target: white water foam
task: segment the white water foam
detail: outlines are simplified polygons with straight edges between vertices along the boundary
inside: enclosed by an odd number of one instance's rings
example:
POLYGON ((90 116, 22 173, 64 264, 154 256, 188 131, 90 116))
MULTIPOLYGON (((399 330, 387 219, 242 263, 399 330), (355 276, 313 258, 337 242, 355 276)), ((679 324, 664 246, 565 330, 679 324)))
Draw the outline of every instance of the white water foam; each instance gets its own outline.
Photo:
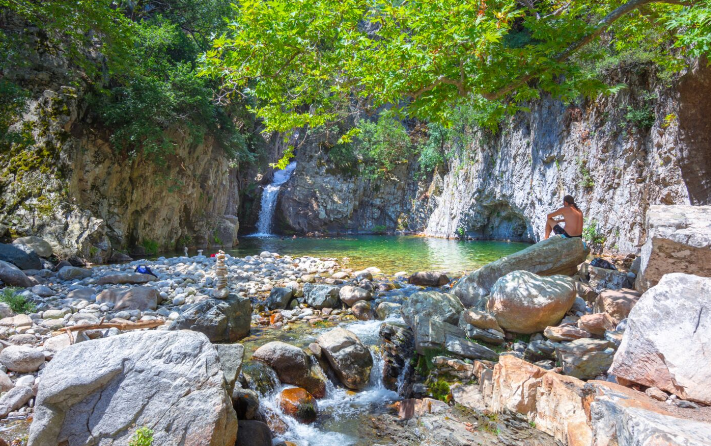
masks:
POLYGON ((275 172, 273 178, 272 183, 266 186, 262 194, 261 203, 261 207, 259 213, 257 225, 257 234, 250 235, 253 237, 268 237, 272 236, 271 229, 273 217, 277 201, 278 194, 282 185, 290 179, 296 169, 297 163, 292 161, 286 168, 275 172))

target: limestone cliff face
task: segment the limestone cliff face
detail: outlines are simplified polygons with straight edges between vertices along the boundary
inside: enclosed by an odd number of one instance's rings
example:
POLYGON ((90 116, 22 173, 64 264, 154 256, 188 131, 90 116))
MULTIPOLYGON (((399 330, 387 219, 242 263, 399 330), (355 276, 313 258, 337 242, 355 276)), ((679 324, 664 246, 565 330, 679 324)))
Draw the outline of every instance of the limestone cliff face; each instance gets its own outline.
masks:
POLYGON ((707 118, 711 111, 711 70, 703 64, 678 77, 669 87, 655 81, 649 67, 635 67, 635 72, 623 71, 610 74, 615 82, 624 82, 630 87, 612 96, 569 106, 548 98, 532 104, 530 112, 516 114, 495 136, 483 131, 473 132, 467 147, 452 147, 457 154, 427 182, 414 180, 415 164, 403 165, 391 179, 373 181, 340 175, 332 169, 325 154, 316 143, 304 147, 297 157, 300 166, 283 192, 280 201, 282 227, 298 231, 365 232, 378 228, 417 230, 433 236, 452 237, 463 233, 470 237, 535 241, 542 238, 546 214, 560 207, 565 194, 573 195, 590 223, 597 223, 598 232, 606 235, 604 247, 622 252, 636 252, 645 239, 644 222, 647 209, 654 204, 707 204, 711 199, 711 124, 707 118))

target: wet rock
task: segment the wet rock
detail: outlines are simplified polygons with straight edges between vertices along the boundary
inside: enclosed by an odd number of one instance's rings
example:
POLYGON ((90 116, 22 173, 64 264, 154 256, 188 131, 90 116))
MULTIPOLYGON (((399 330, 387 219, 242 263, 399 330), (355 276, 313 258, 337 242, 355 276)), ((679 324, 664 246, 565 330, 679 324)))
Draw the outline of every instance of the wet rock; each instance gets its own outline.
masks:
POLYGON ((34 284, 27 275, 13 264, 0 260, 0 281, 7 285, 22 287, 32 287, 34 284))
POLYGON ((349 306, 353 306, 357 301, 372 300, 372 293, 364 288, 347 285, 341 288, 339 294, 340 298, 342 302, 349 306))
POLYGON ((102 445, 126 445, 138 426, 150 426, 154 432, 153 443, 162 445, 187 443, 215 446, 234 446, 237 434, 237 420, 224 383, 224 377, 216 351, 204 335, 192 332, 146 331, 128 333, 78 344, 57 354, 44 370, 38 390, 34 420, 30 428, 29 446, 55 445, 67 442, 69 438, 103 438, 102 445), (101 419, 89 421, 96 407, 101 407, 101 419))
POLYGON ((400 304, 389 302, 381 302, 376 309, 376 313, 378 317, 378 319, 383 320, 387 319, 392 316, 400 315, 402 305, 400 304))
POLYGON ((339 294, 339 287, 328 285, 316 285, 306 284, 303 289, 305 302, 314 309, 333 308, 338 304, 339 294))
POLYGON ((578 321, 578 327, 581 329, 598 336, 604 336, 606 331, 614 331, 618 322, 606 313, 594 313, 596 314, 582 315, 578 321))
POLYGON ((97 282, 98 285, 115 284, 141 284, 159 280, 152 275, 129 272, 121 272, 123 273, 109 274, 105 275, 99 278, 97 282))
POLYGON ((272 435, 268 425, 260 421, 248 420, 241 420, 237 423, 239 427, 238 431, 237 440, 234 446, 272 446, 272 435))
POLYGON ((371 306, 369 302, 363 301, 358 301, 353 305, 352 310, 353 314, 357 320, 364 321, 373 320, 373 314, 371 306))
POLYGON ((389 323, 385 323, 380 326, 379 335, 383 342, 383 385, 390 390, 401 392, 401 396, 407 396, 407 386, 409 383, 412 370, 409 366, 409 362, 414 354, 414 335, 411 329, 389 323), (406 373, 409 369, 410 373, 406 373))
POLYGON ((329 363, 343 384, 347 387, 354 390, 359 390, 363 388, 368 384, 371 370, 373 366, 373 360, 370 351, 358 338, 355 334, 343 328, 338 327, 320 335, 317 339, 317 341, 329 363))
POLYGON ((641 294, 631 289, 622 289, 618 290, 603 290, 595 300, 594 311, 601 313, 607 313, 618 322, 628 317, 630 312, 641 296, 641 294))
POLYGON ((91 277, 93 272, 89 269, 71 266, 65 266, 58 270, 58 277, 61 279, 66 281, 79 280, 89 277, 91 277))
POLYGON ((412 294, 402 305, 401 311, 403 318, 408 325, 412 325, 415 316, 427 317, 446 322, 450 324, 457 324, 461 313, 464 311, 464 307, 457 297, 452 294, 433 291, 427 292, 417 292, 412 294))
POLYGON ((270 310, 279 309, 286 309, 293 296, 293 291, 291 288, 281 287, 277 287, 272 289, 269 296, 267 300, 267 306, 270 310))
POLYGON ((45 359, 44 354, 40 351, 34 348, 26 346, 17 346, 13 345, 5 348, 0 353, 0 363, 8 369, 6 370, 22 373, 28 373, 35 372, 44 363, 45 359))
POLYGON ((246 361, 242 367, 242 376, 244 379, 243 385, 254 390, 260 394, 265 395, 269 393, 275 389, 279 383, 279 379, 274 370, 262 362, 256 361, 246 361))
POLYGON ((42 269, 42 264, 38 255, 33 251, 29 250, 29 252, 26 251, 17 246, 10 244, 0 244, 0 260, 14 265, 22 270, 38 270, 42 269))
POLYGON ((280 393, 279 400, 280 407, 284 413, 291 416, 304 423, 310 423, 316 420, 318 413, 317 403, 315 398, 305 389, 296 387, 285 389, 280 393))
POLYGON ((251 320, 252 306, 249 299, 230 294, 227 299, 207 299, 191 305, 176 319, 171 323, 169 330, 191 330, 203 333, 213 342, 233 342, 243 338, 249 334, 251 320))
POLYGON ((610 348, 610 342, 603 340, 597 340, 589 339, 579 339, 571 342, 558 344, 556 348, 556 357, 560 361, 564 374, 576 377, 582 379, 592 379, 600 375, 608 372, 615 353, 614 349, 610 348))
POLYGON ((666 273, 683 273, 706 277, 711 277, 711 206, 690 206, 686 205, 666 206, 655 205, 650 207, 647 213, 647 240, 641 249, 639 274, 636 279, 635 288, 643 292, 656 285, 666 273))
POLYGON ((411 275, 408 280, 408 283, 415 285, 429 287, 439 287, 445 285, 450 281, 447 275, 441 272, 430 271, 428 272, 418 272, 411 275))
POLYGON ((254 390, 238 388, 235 388, 232 394, 233 405, 239 420, 253 420, 258 414, 260 404, 258 395, 254 390))
POLYGON ((453 293, 458 296, 463 304, 468 307, 478 307, 483 305, 483 299, 492 292, 491 289, 500 278, 514 271, 525 271, 545 276, 558 274, 573 275, 577 270, 577 266, 585 261, 588 252, 585 248, 581 239, 575 238, 551 237, 514 254, 506 256, 494 262, 490 263, 460 280, 454 288, 453 293))
POLYGON ((711 338, 707 334, 711 332, 711 279, 678 273, 664 275, 657 285, 643 294, 629 315, 627 329, 610 370, 618 379, 658 388, 682 398, 711 405, 711 370, 708 366, 711 361, 711 338))
POLYGON ((487 305, 489 312, 494 315, 500 327, 511 332, 528 334, 542 331, 548 326, 556 325, 571 308, 576 298, 574 282, 571 278, 559 275, 547 277, 542 277, 526 271, 515 271, 500 278, 492 288, 492 292, 487 305))
POLYGON ((548 326, 544 331, 544 336, 554 342, 566 341, 570 341, 583 338, 590 338, 591 334, 586 330, 570 325, 563 325, 554 327, 548 326))
POLYGON ((155 288, 142 286, 137 286, 127 289, 117 289, 113 288, 104 290, 96 296, 96 300, 97 304, 112 304, 115 311, 126 310, 153 310, 157 309, 158 301, 159 297, 158 292, 155 288))
POLYGON ((312 363, 310 359, 302 349, 279 341, 272 341, 258 348, 251 357, 255 360, 264 362, 275 371, 281 382, 298 386, 304 388, 317 398, 321 398, 325 396, 326 390, 326 377, 318 366, 312 363))
POLYGON ((18 386, 11 389, 0 397, 0 419, 7 417, 9 413, 22 407, 33 397, 33 391, 31 387, 27 386, 18 386))
POLYGON ((21 237, 13 240, 12 244, 28 252, 33 251, 40 257, 48 258, 53 255, 53 251, 51 246, 48 242, 43 239, 39 237, 33 236, 28 236, 26 237, 21 237))
POLYGON ((361 271, 353 272, 353 276, 357 279, 355 280, 359 282, 364 280, 371 281, 373 280, 373 275, 370 271, 364 270, 361 271))

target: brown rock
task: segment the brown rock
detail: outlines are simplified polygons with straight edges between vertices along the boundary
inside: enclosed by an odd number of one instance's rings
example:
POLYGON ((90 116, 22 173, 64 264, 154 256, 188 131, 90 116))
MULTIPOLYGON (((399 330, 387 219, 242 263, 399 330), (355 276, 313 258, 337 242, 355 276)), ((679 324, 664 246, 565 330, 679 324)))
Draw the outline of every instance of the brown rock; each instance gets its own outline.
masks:
POLYGON ((408 280, 408 283, 416 285, 421 286, 437 287, 442 286, 448 283, 449 279, 446 274, 439 272, 418 272, 411 275, 408 280))
POLYGON ((397 403, 396 403, 398 410, 398 415, 400 419, 409 419, 429 414, 437 413, 449 409, 447 403, 437 400, 429 398, 425 398, 421 399, 406 399, 397 403))
POLYGON ((491 314, 473 309, 467 309, 464 314, 464 320, 468 323, 473 326, 484 330, 488 329, 492 329, 498 331, 502 333, 504 332, 499 325, 495 318, 491 314))
POLYGON ((363 321, 372 320, 373 316, 371 306, 369 302, 363 301, 358 301, 353 305, 352 310, 354 316, 359 320, 363 321))
POLYGON ((618 321, 614 320, 608 313, 594 313, 596 314, 582 315, 578 321, 578 327, 583 330, 598 336, 604 336, 605 332, 615 330, 618 321))
POLYGON ((585 330, 572 325, 562 325, 557 327, 549 326, 544 331, 544 336, 556 342, 565 341, 570 341, 578 339, 587 338, 591 337, 591 334, 585 330))
POLYGON ((283 390, 280 395, 279 402, 280 406, 284 413, 291 416, 304 423, 310 423, 316 420, 318 412, 316 400, 309 392, 302 388, 289 388, 283 390))
POLYGON ((265 363, 276 371, 278 378, 284 383, 296 385, 305 388, 313 395, 318 398, 325 396, 326 390, 326 377, 318 366, 314 366, 305 352, 297 347, 278 341, 273 341, 262 346, 255 351, 252 358, 265 363))
POLYGON ((594 311, 601 313, 607 313, 618 323, 622 320, 628 317, 630 312, 641 296, 641 294, 631 289, 621 289, 619 290, 605 290, 600 293, 595 302, 594 307, 594 311))
POLYGON ((665 401, 668 399, 668 395, 663 391, 655 387, 651 387, 647 389, 646 388, 645 393, 646 395, 656 400, 661 401, 665 401))

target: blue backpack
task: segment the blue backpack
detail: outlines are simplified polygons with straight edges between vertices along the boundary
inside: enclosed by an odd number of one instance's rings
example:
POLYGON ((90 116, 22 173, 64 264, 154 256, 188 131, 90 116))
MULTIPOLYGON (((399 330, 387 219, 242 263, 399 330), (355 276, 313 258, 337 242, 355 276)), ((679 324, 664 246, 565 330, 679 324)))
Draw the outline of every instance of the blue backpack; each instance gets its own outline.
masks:
POLYGON ((139 265, 135 270, 135 272, 142 274, 146 274, 151 275, 157 278, 157 277, 150 269, 150 268, 144 265, 139 265))

